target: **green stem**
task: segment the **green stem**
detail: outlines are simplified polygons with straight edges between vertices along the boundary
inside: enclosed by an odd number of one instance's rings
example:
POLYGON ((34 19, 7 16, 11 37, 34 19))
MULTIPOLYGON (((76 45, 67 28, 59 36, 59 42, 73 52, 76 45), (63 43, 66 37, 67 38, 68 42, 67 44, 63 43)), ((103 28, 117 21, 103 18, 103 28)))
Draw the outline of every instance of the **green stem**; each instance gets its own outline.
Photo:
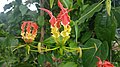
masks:
POLYGON ((37 46, 30 45, 31 47, 38 48, 37 46))
MULTIPOLYGON (((77 48, 65 47, 64 50, 66 50, 68 52, 72 52, 78 50, 78 48, 77 48)), ((96 47, 90 47, 88 48, 81 48, 82 50, 86 50, 91 49, 96 47)))
MULTIPOLYGON (((88 48, 81 48, 82 50, 86 50, 91 49, 96 47, 90 47, 88 48)), ((65 48, 76 50, 76 48, 67 47, 65 48)))
POLYGON ((29 50, 33 52, 38 52, 38 50, 29 50))
POLYGON ((60 47, 55 47, 57 48, 50 49, 46 49, 44 50, 45 52, 50 51, 52 51, 58 49, 60 47))
POLYGON ((21 45, 17 47, 13 50, 13 52, 18 49, 23 47, 27 45, 21 45))
POLYGON ((96 47, 90 47, 88 48, 82 48, 82 50, 86 50, 91 49, 96 47))

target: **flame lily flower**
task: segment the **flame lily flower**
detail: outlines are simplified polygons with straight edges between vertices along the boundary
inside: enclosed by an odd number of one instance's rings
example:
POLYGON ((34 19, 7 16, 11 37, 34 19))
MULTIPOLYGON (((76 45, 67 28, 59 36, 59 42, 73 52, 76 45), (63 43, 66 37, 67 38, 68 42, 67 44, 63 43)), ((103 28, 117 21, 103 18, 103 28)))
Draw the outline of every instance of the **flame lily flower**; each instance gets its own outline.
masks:
POLYGON ((97 63, 97 67, 113 67, 115 66, 108 61, 104 61, 103 63, 99 57, 95 57, 99 60, 97 63))
POLYGON ((37 30, 38 28, 37 24, 32 22, 33 21, 24 21, 22 25, 21 26, 21 31, 22 29, 21 33, 22 39, 27 43, 31 43, 35 38, 37 34, 37 30))
POLYGON ((49 21, 51 25, 51 33, 54 35, 51 35, 55 38, 58 38, 60 35, 59 30, 60 24, 58 24, 56 19, 53 15, 52 12, 44 8, 39 8, 42 10, 48 13, 51 18, 49 21))
POLYGON ((54 17, 52 13, 52 12, 44 8, 39 8, 42 10, 48 13, 51 18, 49 21, 51 25, 51 33, 54 35, 51 35, 55 38, 56 42, 57 40, 61 34, 62 38, 63 36, 63 44, 70 38, 69 33, 70 35, 71 28, 69 24, 70 22, 70 18, 68 14, 69 11, 71 11, 66 8, 64 8, 60 1, 61 0, 58 0, 58 5, 61 10, 56 19, 55 15, 54 17), (61 33, 59 32, 60 24, 63 25, 64 29, 61 33))

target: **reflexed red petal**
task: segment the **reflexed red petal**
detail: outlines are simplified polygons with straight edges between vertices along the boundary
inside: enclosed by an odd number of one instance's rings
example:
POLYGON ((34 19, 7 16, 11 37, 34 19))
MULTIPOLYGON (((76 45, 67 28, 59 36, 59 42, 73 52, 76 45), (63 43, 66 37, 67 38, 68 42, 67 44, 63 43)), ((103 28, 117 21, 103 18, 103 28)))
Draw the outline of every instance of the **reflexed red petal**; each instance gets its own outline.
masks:
POLYGON ((51 18, 49 22, 50 22, 52 27, 54 27, 54 24, 57 22, 55 17, 53 16, 52 12, 44 8, 39 8, 42 10, 48 13, 51 18))
POLYGON ((22 32, 24 32, 24 29, 27 23, 27 22, 24 21, 22 25, 21 26, 22 32))
POLYGON ((57 21, 59 19, 60 21, 62 17, 61 17, 63 13, 61 10, 57 17, 57 21))
POLYGON ((68 25, 70 22, 70 18, 68 14, 69 11, 71 11, 66 8, 64 8, 60 1, 61 0, 58 0, 58 6, 59 6, 61 10, 57 17, 57 19, 61 19, 63 25, 68 25))
POLYGON ((54 17, 53 16, 52 12, 44 8, 39 8, 42 10, 48 13, 50 17, 54 17))
POLYGON ((31 23, 32 28, 33 26, 32 35, 36 35, 38 27, 36 23, 31 23))
POLYGON ((51 18, 49 21, 52 27, 54 27, 56 22, 57 22, 55 17, 54 16, 52 17, 51 18))
POLYGON ((96 56, 97 60, 98 58, 97 67, 102 67, 103 63, 102 65, 102 62, 100 58, 96 56))
POLYGON ((31 32, 31 22, 29 20, 27 23, 26 31, 29 33, 31 32))
POLYGON ((103 67, 113 67, 115 66, 108 61, 104 61, 103 67))
POLYGON ((62 16, 61 18, 62 13, 63 14, 61 10, 57 17, 57 23, 56 24, 58 28, 60 28, 60 24, 62 16))
POLYGON ((63 13, 64 12, 67 10, 67 9, 63 7, 63 6, 60 1, 61 0, 58 0, 58 8, 59 6, 63 13))
POLYGON ((38 29, 38 27, 36 23, 31 23, 31 25, 34 29, 38 29))
POLYGON ((70 19, 68 15, 69 14, 65 14, 64 16, 63 14, 62 21, 63 26, 64 25, 68 25, 70 23, 70 19))

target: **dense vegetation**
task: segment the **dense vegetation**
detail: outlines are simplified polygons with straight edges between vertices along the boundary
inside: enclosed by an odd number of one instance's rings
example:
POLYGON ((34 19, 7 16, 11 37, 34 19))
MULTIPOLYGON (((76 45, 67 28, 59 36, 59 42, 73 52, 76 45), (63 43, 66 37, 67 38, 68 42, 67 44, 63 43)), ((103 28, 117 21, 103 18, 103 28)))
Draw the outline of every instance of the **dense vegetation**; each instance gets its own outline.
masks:
MULTIPOLYGON (((0 12, 0 66, 3 67, 96 67, 97 65, 98 60, 96 56, 101 58, 102 61, 107 60, 112 63, 115 67, 120 67, 120 0, 60 0, 60 1, 63 6, 62 8, 59 3, 58 5, 58 0, 27 0, 24 5, 21 0, 16 0, 4 6, 4 12, 0 12), (32 32, 32 29, 35 33, 36 32, 33 37, 33 33, 29 35, 34 39, 32 40, 27 40, 23 38, 25 37, 21 35, 22 29, 22 25, 26 25, 26 24, 30 24, 32 28, 30 28, 32 32), (57 21, 55 22, 61 22, 59 27, 53 26, 57 24, 52 25, 51 21, 50 20, 52 15, 48 12, 44 9, 46 9, 52 12, 53 16, 56 17, 57 21), (32 11, 27 7, 31 4, 35 4, 37 9, 36 11, 32 11), (63 23, 64 20, 67 23, 63 23), (24 22, 28 23, 24 24, 24 22), (61 17, 59 16, 64 15, 61 17), (67 18, 63 18, 66 17, 67 15, 67 18), (70 18, 70 23, 69 21, 70 18)), ((23 29, 27 29, 27 26, 23 27, 23 29)), ((23 30, 24 32, 28 32, 28 30, 23 30)))

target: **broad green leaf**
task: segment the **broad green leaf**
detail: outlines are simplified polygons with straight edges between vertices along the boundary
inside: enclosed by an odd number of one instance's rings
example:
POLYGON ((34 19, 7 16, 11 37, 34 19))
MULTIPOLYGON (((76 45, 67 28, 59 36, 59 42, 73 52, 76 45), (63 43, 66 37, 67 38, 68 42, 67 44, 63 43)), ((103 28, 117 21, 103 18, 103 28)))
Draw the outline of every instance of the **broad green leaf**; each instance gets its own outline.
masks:
POLYGON ((99 54, 98 50, 100 47, 102 43, 100 40, 91 38, 91 39, 88 40, 85 44, 85 46, 89 47, 93 47, 95 44, 97 47, 97 51, 94 47, 94 49, 84 50, 83 53, 83 58, 82 56, 83 63, 83 67, 89 67, 87 66, 92 67, 96 67, 97 58, 96 60, 97 53, 98 54, 99 54))
POLYGON ((38 23, 41 28, 44 24, 44 16, 38 16, 38 23))
POLYGON ((20 12, 21 11, 23 17, 25 15, 28 9, 28 7, 24 5, 20 5, 19 8, 20 12))
POLYGON ((103 41, 106 41, 110 44, 112 40, 113 40, 115 36, 116 26, 116 20, 113 14, 111 14, 111 16, 106 15, 108 14, 103 13, 99 13, 96 18, 95 21, 95 32, 97 36, 97 38, 98 38, 103 41))
POLYGON ((39 54, 38 59, 38 63, 39 65, 43 65, 43 64, 45 61, 45 55, 43 54, 39 54))
POLYGON ((77 67, 77 63, 76 65, 75 62, 66 62, 68 63, 63 64, 65 63, 61 63, 58 67, 77 67))
POLYGON ((120 28, 120 17, 119 19, 120 13, 120 7, 116 7, 115 10, 112 10, 114 14, 117 21, 117 27, 120 28))
POLYGON ((100 11, 102 7, 102 3, 103 1, 99 3, 96 3, 86 8, 83 13, 82 13, 80 18, 76 21, 79 25, 84 22, 85 22, 86 19, 88 19, 94 15, 94 13, 100 11))
POLYGON ((70 9, 71 7, 72 9, 73 4, 73 0, 61 0, 65 6, 66 7, 70 9))
POLYGON ((109 42, 105 41, 101 44, 100 52, 101 50, 101 52, 100 56, 102 60, 106 60, 107 56, 108 58, 109 48, 108 43, 109 42))
POLYGON ((54 0, 50 0, 50 8, 52 8, 54 3, 54 0))
POLYGON ((50 38, 45 39, 43 43, 47 44, 51 44, 55 43, 54 38, 52 37, 48 37, 50 38))
POLYGON ((96 62, 99 60, 96 59, 96 55, 97 56, 101 57, 102 60, 106 60, 106 59, 108 55, 108 46, 107 42, 103 42, 103 44, 100 40, 91 38, 91 39, 88 40, 85 44, 85 46, 89 47, 87 48, 92 47, 96 45, 97 49, 96 48, 92 49, 86 50, 83 51, 83 56, 82 58, 83 62, 83 66, 85 67, 89 67, 87 66, 92 67, 96 67, 96 62))
POLYGON ((110 16, 111 8, 111 0, 106 0, 106 9, 109 16, 110 16))
POLYGON ((83 43, 89 39, 92 35, 92 31, 88 31, 84 33, 81 39, 82 44, 83 43))

